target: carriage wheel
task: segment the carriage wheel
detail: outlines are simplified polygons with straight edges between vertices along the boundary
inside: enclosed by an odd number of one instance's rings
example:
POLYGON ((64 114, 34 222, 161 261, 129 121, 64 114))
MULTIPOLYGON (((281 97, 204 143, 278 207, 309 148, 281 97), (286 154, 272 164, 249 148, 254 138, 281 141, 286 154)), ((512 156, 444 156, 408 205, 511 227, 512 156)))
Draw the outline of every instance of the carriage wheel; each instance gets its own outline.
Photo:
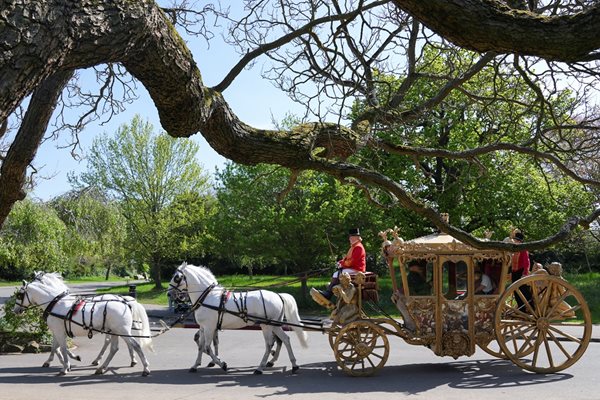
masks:
POLYGON ((555 276, 531 275, 512 284, 499 299, 495 317, 495 329, 497 339, 503 354, 521 368, 538 373, 551 373, 563 370, 574 364, 584 353, 590 341, 592 328, 590 311, 580 292, 565 280, 555 276))
POLYGON ((328 331, 328 337, 330 346, 334 351, 335 349, 335 341, 340 331, 340 326, 336 324, 331 327, 328 331))
POLYGON ((492 340, 488 343, 484 344, 478 343, 478 345, 483 351, 492 356, 497 358, 504 359, 508 359, 508 357, 503 353, 502 349, 499 344, 496 340, 492 340))
MULTIPOLYGON (((478 343, 478 345, 483 351, 492 356, 497 358, 504 359, 508 359, 508 357, 504 354, 502 349, 497 340, 492 340, 487 343, 478 343)), ((503 310, 511 309, 517 304, 513 296, 506 297, 506 307, 503 307, 503 310)))
POLYGON ((389 343, 384 331, 375 324, 368 321, 355 321, 343 327, 339 332, 337 336, 333 347, 337 363, 344 372, 352 376, 368 376, 372 375, 384 366, 389 354, 389 343))

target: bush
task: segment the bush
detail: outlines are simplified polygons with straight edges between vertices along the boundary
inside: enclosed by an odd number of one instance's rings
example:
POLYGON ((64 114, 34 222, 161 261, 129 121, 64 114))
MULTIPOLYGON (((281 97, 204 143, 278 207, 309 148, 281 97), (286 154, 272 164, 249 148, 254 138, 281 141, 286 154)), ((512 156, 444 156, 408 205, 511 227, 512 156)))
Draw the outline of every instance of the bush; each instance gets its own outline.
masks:
POLYGON ((49 344, 52 340, 52 336, 43 317, 43 312, 40 307, 33 307, 29 308, 19 315, 15 314, 13 310, 16 302, 15 296, 13 294, 4 305, 4 310, 5 314, 0 318, 0 331, 7 340, 25 338, 27 341, 34 340, 41 344, 49 344))

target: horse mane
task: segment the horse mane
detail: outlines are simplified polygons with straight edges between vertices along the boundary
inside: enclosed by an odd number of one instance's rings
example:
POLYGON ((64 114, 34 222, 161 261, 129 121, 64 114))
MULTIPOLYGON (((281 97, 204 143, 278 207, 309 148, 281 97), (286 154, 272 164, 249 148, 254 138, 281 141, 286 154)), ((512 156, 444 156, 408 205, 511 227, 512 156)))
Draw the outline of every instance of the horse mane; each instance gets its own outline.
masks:
POLYGON ((63 277, 57 272, 52 272, 46 273, 41 271, 35 273, 36 279, 37 279, 44 284, 51 285, 56 285, 64 289, 64 290, 68 290, 68 288, 64 281, 63 277))
POLYGON ((186 267, 192 267, 191 271, 198 274, 202 275, 209 280, 211 280, 217 283, 217 279, 209 268, 204 266, 199 266, 191 264, 186 264, 186 267), (196 270, 201 270, 199 271, 196 270))

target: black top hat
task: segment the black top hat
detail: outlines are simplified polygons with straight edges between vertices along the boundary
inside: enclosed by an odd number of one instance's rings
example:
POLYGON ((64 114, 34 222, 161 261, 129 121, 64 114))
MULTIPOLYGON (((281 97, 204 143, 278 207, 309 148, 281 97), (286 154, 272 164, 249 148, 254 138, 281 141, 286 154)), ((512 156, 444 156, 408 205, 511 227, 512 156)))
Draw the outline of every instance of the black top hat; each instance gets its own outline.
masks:
POLYGON ((361 236, 360 233, 359 228, 351 228, 353 229, 349 229, 349 236, 361 236))
POLYGON ((524 236, 522 232, 516 232, 514 236, 515 239, 522 242, 524 240, 524 236))

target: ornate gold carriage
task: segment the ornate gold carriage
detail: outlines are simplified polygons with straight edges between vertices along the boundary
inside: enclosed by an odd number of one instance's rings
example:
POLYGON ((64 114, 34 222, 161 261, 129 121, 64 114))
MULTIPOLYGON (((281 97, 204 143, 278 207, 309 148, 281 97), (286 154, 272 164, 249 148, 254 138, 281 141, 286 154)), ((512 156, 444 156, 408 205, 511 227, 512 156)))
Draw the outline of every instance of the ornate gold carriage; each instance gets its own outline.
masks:
MULTIPOLYGON (((399 321, 392 317, 367 317, 359 298, 359 315, 352 322, 344 323, 334 321, 328 332, 337 363, 347 373, 353 376, 369 376, 383 367, 389 355, 388 335, 398 335, 408 343, 427 346, 438 356, 450 356, 454 358, 473 355, 478 347, 493 356, 510 360, 521 368, 538 373, 553 373, 567 368, 580 358, 589 344, 592 328, 590 311, 580 292, 560 276, 548 274, 532 274, 511 284, 509 272, 511 255, 503 251, 474 249, 443 233, 438 233, 408 241, 399 237, 397 228, 380 233, 383 240, 382 251, 388 263, 394 294, 393 299, 401 315, 399 321), (409 265, 420 272, 426 283, 418 293, 411 288, 409 265), (486 294, 476 292, 481 273, 487 275, 494 288, 486 294)), ((361 294, 363 278, 359 277, 355 282, 361 294)))

